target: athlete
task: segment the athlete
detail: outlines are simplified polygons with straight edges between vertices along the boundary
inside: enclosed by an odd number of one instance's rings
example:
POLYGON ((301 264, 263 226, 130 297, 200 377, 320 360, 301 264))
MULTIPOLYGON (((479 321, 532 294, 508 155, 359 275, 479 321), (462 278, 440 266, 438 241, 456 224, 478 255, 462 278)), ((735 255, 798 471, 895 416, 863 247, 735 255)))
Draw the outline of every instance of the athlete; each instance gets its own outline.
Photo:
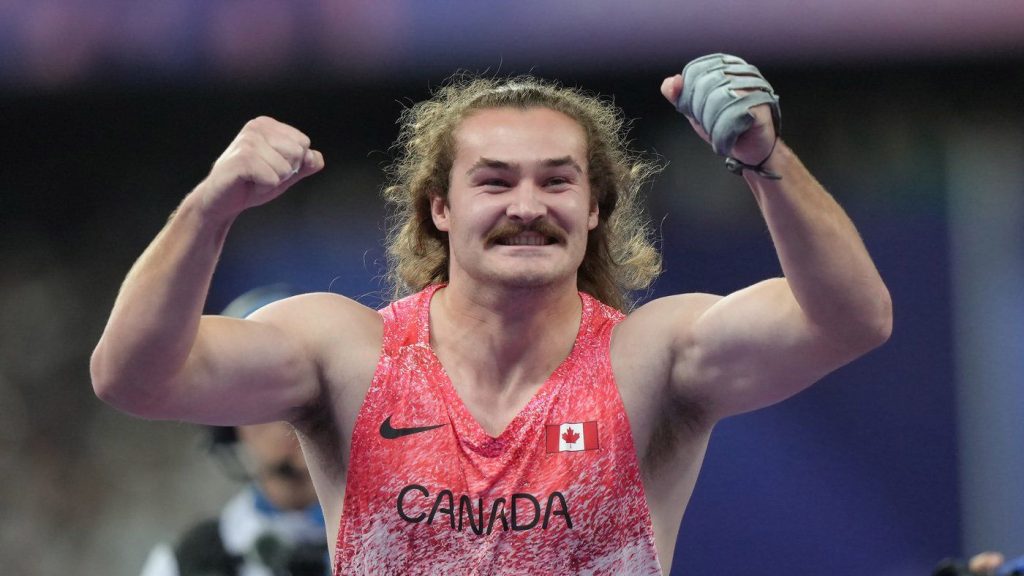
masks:
POLYGON ((325 164, 300 130, 264 116, 248 123, 129 272, 91 362, 94 389, 108 403, 142 417, 234 425, 285 419, 296 428, 325 515, 337 574, 668 574, 678 529, 716 421, 780 401, 883 343, 891 332, 891 300, 851 221, 778 136, 779 100, 756 68, 733 56, 715 54, 698 59, 661 84, 661 92, 748 184, 771 232, 783 273, 729 295, 685 294, 656 299, 630 311, 627 293, 650 284, 661 266, 637 206, 637 189, 653 167, 628 152, 619 111, 601 99, 531 78, 457 80, 405 113, 386 198, 400 206, 389 237, 392 277, 400 298, 379 312, 336 294, 304 295, 270 304, 246 320, 201 316, 211 276, 231 224, 244 210, 269 202, 325 164))

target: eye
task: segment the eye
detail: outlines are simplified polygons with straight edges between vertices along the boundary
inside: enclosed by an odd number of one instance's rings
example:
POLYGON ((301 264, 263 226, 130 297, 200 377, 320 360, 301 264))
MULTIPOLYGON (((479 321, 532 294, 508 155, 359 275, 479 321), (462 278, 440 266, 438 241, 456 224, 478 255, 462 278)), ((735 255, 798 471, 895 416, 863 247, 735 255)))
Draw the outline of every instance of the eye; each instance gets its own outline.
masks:
POLYGON ((545 186, 551 188, 560 188, 571 184, 572 182, 570 179, 563 176, 553 176, 555 177, 548 178, 545 182, 545 186))
POLYGON ((511 185, 507 180, 499 178, 490 178, 482 181, 481 185, 485 186, 494 187, 508 187, 511 185))

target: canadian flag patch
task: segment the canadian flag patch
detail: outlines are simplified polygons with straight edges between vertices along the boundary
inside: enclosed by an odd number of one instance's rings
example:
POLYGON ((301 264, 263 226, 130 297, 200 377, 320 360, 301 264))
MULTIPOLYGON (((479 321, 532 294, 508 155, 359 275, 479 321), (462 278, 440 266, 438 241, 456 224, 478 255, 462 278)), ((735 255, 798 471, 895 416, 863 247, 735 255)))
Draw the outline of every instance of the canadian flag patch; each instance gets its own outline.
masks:
POLYGON ((599 446, 598 424, 595 420, 590 422, 569 423, 546 425, 546 447, 548 453, 572 451, 597 450, 599 446))

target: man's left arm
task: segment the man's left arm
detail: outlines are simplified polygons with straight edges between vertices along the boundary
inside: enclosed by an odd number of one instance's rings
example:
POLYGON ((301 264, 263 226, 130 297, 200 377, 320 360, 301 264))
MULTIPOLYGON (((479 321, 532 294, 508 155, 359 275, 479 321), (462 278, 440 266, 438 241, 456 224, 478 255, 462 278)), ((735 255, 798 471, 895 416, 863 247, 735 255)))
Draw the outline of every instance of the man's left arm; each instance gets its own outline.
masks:
POLYGON ((891 331, 892 316, 889 293, 851 220, 830 194, 826 192, 785 144, 779 141, 766 167, 780 176, 778 181, 748 172, 744 175, 766 221, 784 274, 785 282, 806 321, 823 337, 839 348, 862 353, 884 342, 891 331))
MULTIPOLYGON (((675 327, 670 380, 676 391, 703 401, 715 419, 768 405, 802 390, 826 374, 886 342, 892 329, 891 298, 857 231, 845 212, 814 178, 787 145, 777 138, 778 110, 762 102, 748 109, 749 123, 730 138, 715 133, 715 125, 705 129, 697 109, 687 115, 697 132, 722 154, 735 159, 734 168, 739 165, 767 223, 783 272, 783 277, 766 280, 722 298, 712 297, 689 299, 683 322, 675 327)), ((667 79, 661 89, 670 102, 677 103, 684 88, 681 75, 667 79)), ((750 93, 739 86, 732 98, 750 93)), ((654 308, 671 306, 671 300, 654 308)), ((714 103, 714 93, 705 102, 714 103)))

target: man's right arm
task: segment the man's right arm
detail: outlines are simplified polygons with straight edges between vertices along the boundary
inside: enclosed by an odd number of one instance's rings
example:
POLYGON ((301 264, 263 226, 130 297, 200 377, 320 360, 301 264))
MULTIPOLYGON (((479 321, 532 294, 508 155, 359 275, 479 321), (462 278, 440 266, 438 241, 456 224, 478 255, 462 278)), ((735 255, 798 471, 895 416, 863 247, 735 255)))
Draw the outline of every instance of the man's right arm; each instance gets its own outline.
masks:
POLYGON ((92 382, 97 395, 117 408, 143 417, 177 419, 209 423, 236 424, 290 418, 318 394, 317 368, 309 350, 285 328, 268 323, 201 315, 213 272, 230 226, 243 210, 273 200, 297 181, 322 169, 323 160, 304 134, 287 125, 265 117, 250 121, 216 162, 207 178, 185 198, 172 218, 131 269, 122 286, 105 329, 91 359, 92 382))

